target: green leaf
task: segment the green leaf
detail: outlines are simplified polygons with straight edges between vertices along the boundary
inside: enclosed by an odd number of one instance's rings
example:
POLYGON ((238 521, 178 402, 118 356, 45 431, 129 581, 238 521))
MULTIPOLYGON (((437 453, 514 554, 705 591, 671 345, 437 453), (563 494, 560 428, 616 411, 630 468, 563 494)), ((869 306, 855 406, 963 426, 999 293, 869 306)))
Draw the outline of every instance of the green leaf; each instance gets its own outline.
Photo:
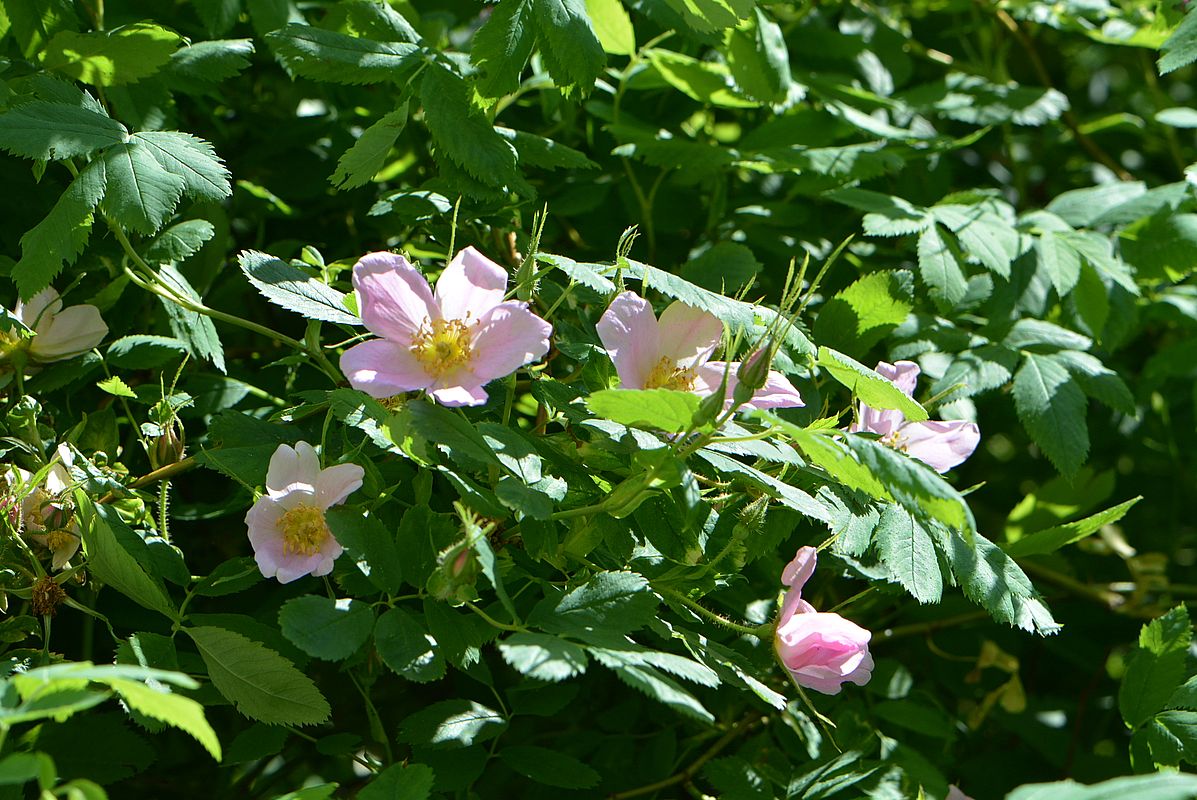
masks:
POLYGON ((1172 127, 1189 129, 1197 127, 1197 109, 1186 107, 1171 107, 1157 112, 1154 116, 1155 121, 1172 127))
POLYGON ((173 360, 186 350, 184 343, 175 338, 149 335, 134 335, 121 338, 109 345, 106 354, 109 365, 127 369, 145 369, 161 366, 173 360))
POLYGON ((76 491, 75 497, 83 517, 82 534, 83 546, 87 555, 89 568, 94 577, 146 608, 160 613, 172 620, 178 620, 178 612, 160 580, 153 577, 122 544, 118 537, 118 531, 123 532, 125 541, 142 542, 141 538, 131 531, 114 511, 105 506, 95 504, 81 491, 76 491))
POLYGON ((404 407, 411 415, 412 428, 431 443, 447 450, 453 459, 468 468, 501 464, 486 439, 482 437, 475 426, 459 415, 430 402, 413 402, 404 407))
POLYGON ((631 56, 636 50, 634 29, 630 17, 619 0, 586 0, 586 9, 595 33, 605 51, 609 54, 631 56))
POLYGON ((146 249, 142 256, 150 263, 182 262, 198 252, 215 234, 215 228, 208 220, 196 219, 178 223, 162 231, 146 249))
POLYGON ((102 202, 103 211, 123 228, 143 234, 154 234, 172 214, 182 195, 186 182, 182 177, 166 170, 156 158, 157 148, 135 138, 113 145, 103 151, 100 157, 107 178, 107 189, 102 202))
POLYGON ((894 409, 900 411, 908 420, 916 422, 929 419, 926 410, 916 401, 897 388, 895 384, 851 358, 822 345, 819 349, 818 364, 829 372, 833 378, 845 386, 862 402, 875 409, 894 409))
POLYGON ((1032 555, 1044 555, 1081 540, 1104 527, 1121 519, 1143 496, 1139 496, 1118 505, 1079 520, 1035 532, 1003 546, 1003 548, 1011 557, 1020 558, 1032 555))
POLYGON ((585 672, 587 660, 584 650, 578 645, 555 636, 532 632, 516 632, 497 645, 505 661, 519 672, 534 679, 555 682, 565 680, 585 672))
POLYGON ((1011 263, 1020 253, 1020 241, 1018 232, 1007 222, 994 214, 988 213, 975 206, 942 205, 929 209, 937 220, 953 232, 968 255, 991 271, 1005 278, 1010 276, 1011 263))
POLYGON ((104 164, 98 161, 90 164, 82 170, 43 220, 21 237, 21 257, 12 270, 12 276, 18 287, 22 298, 28 299, 49 285, 65 265, 73 263, 86 244, 91 231, 94 210, 104 196, 106 183, 104 164))
POLYGON ((649 61, 664 81, 677 90, 699 102, 727 108, 756 108, 760 103, 740 95, 730 83, 730 72, 726 66, 697 59, 687 55, 654 48, 646 52, 649 61))
POLYGON ((553 140, 533 134, 496 126, 495 130, 504 138, 511 142, 515 149, 520 165, 551 169, 595 169, 599 166, 581 152, 553 140))
POLYGON ((117 397, 134 398, 138 395, 118 376, 113 376, 97 383, 96 386, 103 391, 117 397))
POLYGON ((584 0, 534 0, 534 18, 538 27, 542 58, 556 86, 568 96, 589 94, 605 64, 606 56, 589 18, 584 0))
POLYGON ((136 23, 105 32, 81 33, 61 31, 50 40, 43 54, 43 67, 57 71, 74 79, 97 86, 113 86, 132 83, 154 74, 168 62, 182 40, 178 34, 160 27, 145 23, 136 23))
POLYGON ((701 402, 699 397, 691 392, 663 389, 605 389, 590 394, 586 400, 588 408, 597 415, 624 425, 659 429, 669 432, 681 432, 689 429, 701 402))
POLYGON ((264 723, 299 726, 317 724, 327 720, 331 712, 328 703, 312 681, 287 660, 274 651, 237 633, 217 627, 201 626, 182 629, 195 643, 206 665, 213 684, 245 716, 264 723))
POLYGON ((749 247, 736 242, 721 241, 717 243, 686 264, 682 270, 683 276, 706 289, 733 294, 739 292, 743 286, 751 282, 763 267, 749 247))
POLYGON ((421 49, 415 44, 404 42, 387 42, 355 37, 329 30, 298 24, 289 24, 266 35, 267 40, 284 66, 294 75, 315 80, 352 85, 388 82, 402 84, 421 59, 421 49))
POLYGON ((941 235, 937 225, 931 224, 918 238, 918 268, 924 283, 930 287, 932 297, 939 299, 949 308, 963 300, 968 290, 968 283, 952 248, 946 239, 941 235))
POLYGON ((337 599, 314 595, 305 595, 287 600, 278 612, 279 627, 286 638, 309 655, 329 661, 341 661, 349 658, 368 640, 374 627, 374 614, 369 604, 347 598, 337 599))
POLYGON ((95 151, 122 142, 129 132, 121 123, 98 111, 76 105, 37 100, 6 109, 0 116, 0 147, 15 156, 45 161, 87 156, 95 151))
POLYGON ((911 273, 904 271, 883 271, 865 275, 840 291, 825 303, 815 321, 814 331, 816 339, 836 348, 850 348, 857 353, 865 353, 904 321, 912 310, 913 283, 911 273))
POLYGON ((528 745, 517 745, 503 748, 499 753, 500 759, 514 771, 538 783, 568 789, 582 789, 594 787, 599 782, 600 774, 586 764, 571 756, 541 747, 528 745))
POLYGON ((203 200, 219 201, 231 195, 230 174, 210 143, 190 134, 174 131, 151 131, 136 133, 132 138, 147 147, 150 153, 163 169, 183 179, 185 195, 203 200))
POLYGON ((1146 725, 1147 739, 1154 761, 1158 764, 1177 767, 1182 760, 1192 764, 1197 763, 1197 711, 1171 710, 1162 712, 1153 717, 1146 725))
POLYGON ((597 661, 614 672, 620 680, 651 698, 693 719, 708 723, 714 722, 714 717, 694 696, 675 681, 663 674, 656 667, 646 664, 637 654, 599 648, 591 651, 597 661))
POLYGON ((267 300, 276 305, 299 314, 306 318, 347 325, 362 325, 361 320, 347 309, 345 302, 346 296, 304 272, 275 257, 256 251, 250 250, 239 253, 238 260, 241 269, 249 280, 267 300))
POLYGON ((431 704, 404 719, 400 726, 399 735, 400 741, 416 745, 428 745, 439 748, 464 747, 493 738, 501 733, 507 726, 505 718, 497 712, 476 702, 464 699, 450 699, 431 704))
POLYGON ((113 680, 109 683, 130 709, 146 717, 165 723, 181 730, 193 737, 206 749, 218 763, 221 759, 221 747, 217 735, 205 718, 202 705, 189 697, 152 687, 144 683, 125 680, 113 680))
POLYGON ((1133 652, 1126 668, 1118 694, 1119 709, 1127 725, 1133 730, 1162 710, 1186 677, 1186 655, 1192 640, 1192 628, 1187 609, 1182 605, 1147 623, 1140 631, 1138 646, 1133 652))
POLYGON ((1049 231, 1045 231, 1038 238, 1035 245, 1040 269, 1046 272, 1061 299, 1076 285, 1080 277, 1081 265, 1081 255, 1066 242, 1049 231))
MULTIPOLYGON (((192 355, 207 360, 222 374, 226 368, 222 343, 211 318, 186 308, 166 298, 160 298, 167 314, 169 326, 177 338, 186 343, 192 355)), ((199 294, 172 264, 162 264, 158 271, 159 278, 178 294, 198 303, 202 302, 199 294)))
POLYGON ((436 642, 413 616, 399 608, 391 608, 378 619, 374 632, 376 649, 385 664, 398 675, 414 682, 423 683, 438 680, 444 676, 446 669, 445 661, 436 642))
POLYGON ((616 636, 634 631, 651 621, 659 603, 644 576, 632 572, 600 572, 592 577, 587 583, 568 592, 552 607, 543 604, 537 608, 536 621, 545 631, 575 635, 596 634, 604 636, 616 636))
POLYGON ((1179 282, 1197 270, 1197 257, 1193 254, 1197 246, 1197 214, 1181 213, 1165 210, 1123 229, 1119 237, 1121 254, 1125 261, 1134 266, 1138 279, 1146 281, 1179 282))
POLYGON ((402 588, 402 565, 396 545, 394 534, 374 516, 364 517, 358 510, 346 508, 331 508, 326 513, 326 521, 333 535, 351 558, 366 565, 370 581, 380 590, 398 595, 402 588))
POLYGON ((1005 800, 1129 800, 1192 800, 1197 793, 1197 775, 1160 773, 1117 778, 1088 786, 1069 780, 1057 782, 1025 785, 1008 794, 1005 800))
POLYGON ((1035 442, 1063 475, 1073 475, 1083 465, 1090 447, 1085 415, 1087 406, 1084 394, 1061 361, 1053 356, 1027 353, 1023 365, 1015 375, 1013 389, 1015 404, 1019 417, 1035 442))
POLYGON ((784 505, 811 518, 826 522, 830 521, 830 515, 826 508, 805 491, 782 481, 760 470, 705 448, 697 454, 721 472, 743 476, 751 483, 775 498, 784 505))
POLYGON ((849 434, 846 443, 870 474, 885 487, 886 493, 909 511, 920 516, 935 519, 956 530, 975 531, 976 525, 972 512, 962 495, 936 472, 921 462, 897 451, 874 440, 849 434))
POLYGON ((51 758, 44 753, 36 752, 17 752, 12 753, 0 760, 0 785, 7 786, 22 785, 38 778, 47 772, 52 775, 56 772, 51 758))
POLYGON ((387 157, 396 140, 405 127, 408 113, 406 102, 365 130, 354 144, 339 158, 336 170, 328 180, 338 189, 354 188, 366 184, 385 166, 387 157))
POLYGON ((725 0, 666 0, 667 5, 680 15, 687 25, 700 32, 709 33, 736 25, 740 17, 733 6, 725 0))
POLYGON ((431 768, 423 764, 413 763, 391 765, 376 775, 356 796, 357 800, 425 800, 429 797, 435 781, 435 774, 431 768))
POLYGON ((999 548, 979 534, 974 534, 972 544, 957 536, 948 534, 946 542, 941 542, 956 580, 968 598, 987 610, 995 620, 1041 635, 1052 635, 1062 628, 1054 619, 1029 579, 1015 561, 999 548))
POLYGON ((1049 352, 1062 349, 1086 350, 1093 344, 1089 338, 1048 321, 1029 318, 1017 320, 1003 340, 1001 345, 1014 350, 1029 349, 1049 352))
POLYGON ((1158 66, 1161 74, 1167 74, 1191 63, 1197 59, 1197 15, 1190 13, 1186 13, 1177 27, 1173 30, 1168 39, 1159 47, 1162 54, 1158 61, 1158 66))
POLYGON ((754 8, 754 15, 726 34, 727 59, 731 74, 739 87, 750 97, 763 102, 780 103, 786 100, 792 81, 787 45, 781 28, 759 8, 754 8))
POLYGON ((242 0, 196 0, 193 4, 209 35, 218 36, 229 30, 236 23, 241 12, 242 0))
POLYGON ((253 40, 248 39, 213 40, 194 43, 173 53, 168 66, 168 79, 171 84, 198 93, 216 83, 232 78, 250 66, 250 57, 254 52, 253 40))
POLYGON ((432 63, 425 67, 420 88, 420 96, 424 109, 424 119, 437 149, 481 183, 494 187, 502 187, 517 181, 515 149, 496 132, 490 121, 474 104, 470 87, 463 79, 439 64, 432 63))
POLYGON ((943 584, 939 563, 931 536, 911 513, 898 506, 890 504, 884 508, 873 534, 875 545, 881 561, 888 568, 891 578, 900 584, 920 603, 937 603, 941 600, 943 584))
POLYGON ((470 55, 471 61, 483 73, 476 83, 477 90, 483 97, 496 98, 515 92, 519 85, 520 78, 534 47, 536 37, 535 0, 501 0, 493 8, 486 22, 472 37, 470 55))

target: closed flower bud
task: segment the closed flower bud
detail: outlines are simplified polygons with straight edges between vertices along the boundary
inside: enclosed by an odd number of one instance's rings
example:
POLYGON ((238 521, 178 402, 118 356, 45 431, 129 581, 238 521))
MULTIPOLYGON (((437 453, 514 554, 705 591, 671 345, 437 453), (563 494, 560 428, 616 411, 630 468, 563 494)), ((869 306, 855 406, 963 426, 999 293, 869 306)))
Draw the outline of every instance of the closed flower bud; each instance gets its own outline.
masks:
POLYGON ((768 378, 773 356, 773 348, 769 345, 765 345, 757 350, 741 363, 736 374, 738 381, 737 390, 741 387, 746 387, 752 391, 747 395, 750 400, 751 393, 765 386, 768 378))
POLYGON ((474 599, 477 595, 475 584, 482 568, 468 541, 462 541, 443 551, 438 558, 438 566, 427 582, 427 589, 435 598, 450 602, 463 602, 474 599))
POLYGON ((185 451, 183 431, 177 423, 173 423, 155 439, 154 446, 150 453, 151 464, 155 470, 176 463, 182 459, 185 451))

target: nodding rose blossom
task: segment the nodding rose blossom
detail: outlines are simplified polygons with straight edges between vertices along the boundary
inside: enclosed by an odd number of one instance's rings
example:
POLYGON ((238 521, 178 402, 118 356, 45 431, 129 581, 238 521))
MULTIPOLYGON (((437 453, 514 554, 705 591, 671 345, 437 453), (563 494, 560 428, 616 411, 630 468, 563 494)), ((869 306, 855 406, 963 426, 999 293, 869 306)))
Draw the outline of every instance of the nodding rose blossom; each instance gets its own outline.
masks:
POLYGON ((71 480, 68 470, 73 459, 70 449, 63 444, 56 449, 56 458, 40 485, 31 485, 33 474, 15 466, 10 466, 10 487, 16 487, 20 494, 18 524, 23 535, 28 539, 50 550, 52 569, 63 570, 79 549, 81 542, 81 529, 77 518, 72 512, 70 499, 65 496, 70 488, 71 480))
MULTIPOLYGON (((979 442, 979 428, 975 423, 962 420, 911 422, 898 410, 878 410, 860 403, 858 420, 848 429, 853 432, 868 432, 880 435, 882 443, 901 451, 927 464, 940 473, 946 472, 964 461, 973 453, 979 442)), ((889 380, 908 396, 913 396, 920 369, 916 363, 909 361, 899 361, 894 364, 879 362, 875 371, 889 380)))
POLYGON ((19 320, 36 334, 27 344, 14 332, 0 332, 0 356, 21 348, 27 348, 29 360, 35 363, 47 363, 69 359, 90 350, 100 343, 107 334, 108 329, 95 306, 84 304, 64 308, 62 299, 54 288, 46 288, 32 297, 28 302, 18 301, 13 313, 19 320))
MULTIPOLYGON (((670 304, 657 319, 648 301, 630 292, 623 292, 614 299, 596 326, 600 339, 615 365, 622 389, 662 388, 692 392, 704 397, 717 392, 727 372, 726 398, 729 405, 737 383, 740 362, 708 361, 722 338, 724 324, 713 315, 677 301, 670 304)), ((770 369, 764 384, 744 406, 748 408, 762 409, 804 406, 797 389, 780 372, 770 369)))
POLYGON ((524 302, 504 301, 508 273, 470 246, 458 253, 439 276, 434 294, 427 281, 403 256, 382 252, 365 255, 353 268, 353 281, 363 322, 379 338, 350 347, 341 357, 340 365, 353 387, 374 397, 385 398, 408 391, 425 390, 438 402, 447 406, 471 406, 487 402, 484 385, 546 355, 553 326, 530 311, 524 302))
POLYGON ((969 796, 965 795, 959 788, 954 785, 950 785, 948 793, 944 800, 973 800, 969 796))
POLYGON ((870 680, 874 662, 868 648, 872 633, 835 613, 818 611, 800 596, 802 589, 813 573, 816 565, 816 549, 808 546, 799 549, 795 557, 783 570, 782 581, 788 587, 778 619, 775 635, 775 647, 778 658, 797 685, 830 695, 838 694, 843 683, 848 682, 863 686, 870 680))
POLYGON ((357 464, 344 464, 322 469, 314 447, 300 440, 294 447, 284 444, 277 448, 270 461, 266 482, 267 493, 256 501, 245 517, 250 542, 254 549, 256 562, 265 578, 275 577, 281 583, 288 583, 309 574, 319 576, 328 574, 343 548, 330 531, 325 518, 325 510, 341 503, 362 485, 365 470, 357 464))

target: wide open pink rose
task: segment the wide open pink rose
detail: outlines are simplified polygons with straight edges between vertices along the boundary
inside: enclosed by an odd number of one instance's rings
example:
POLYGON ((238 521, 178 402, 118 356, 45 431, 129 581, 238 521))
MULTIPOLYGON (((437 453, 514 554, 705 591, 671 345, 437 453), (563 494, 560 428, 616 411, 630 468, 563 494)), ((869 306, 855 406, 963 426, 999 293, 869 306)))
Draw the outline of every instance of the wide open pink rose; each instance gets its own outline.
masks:
POLYGON ((844 682, 863 685, 870 680, 874 662, 868 648, 872 633, 835 613, 821 613, 801 597, 802 588, 813 573, 816 563, 816 550, 812 547, 802 547, 783 572, 781 581, 788 586, 775 633, 775 648, 779 659, 797 685, 830 695, 838 694, 844 682))
MULTIPOLYGON (((707 396, 717 391, 727 373, 726 399, 729 405, 737 382, 738 362, 709 361, 723 334, 723 323, 711 314, 677 301, 670 304, 657 319, 648 301, 630 292, 623 292, 614 299, 596 326, 600 338, 615 366, 622 389, 668 388, 707 396)), ((803 406, 803 402, 798 392, 784 375, 771 369, 764 386, 756 391, 744 407, 760 409, 803 406)))
POLYGON ((546 355, 552 326, 529 310, 525 302, 504 301, 508 273, 470 246, 459 252, 443 271, 433 291, 423 276, 402 256, 384 252, 367 254, 354 267, 353 276, 361 317, 367 328, 380 337, 351 347, 341 357, 340 365, 353 387, 381 399, 404 392, 423 390, 444 406, 480 405, 488 400, 484 385, 546 355))
MULTIPOLYGON (((876 410, 861 402, 857 421, 848 429, 853 432, 871 432, 879 435, 883 443, 902 451, 927 464, 940 473, 946 472, 964 461, 973 453, 979 442, 979 428, 975 423, 962 420, 911 422, 898 410, 876 410)), ((905 394, 912 397, 920 370, 916 363, 909 361, 899 361, 894 364, 880 361, 875 371, 892 382, 905 394)))

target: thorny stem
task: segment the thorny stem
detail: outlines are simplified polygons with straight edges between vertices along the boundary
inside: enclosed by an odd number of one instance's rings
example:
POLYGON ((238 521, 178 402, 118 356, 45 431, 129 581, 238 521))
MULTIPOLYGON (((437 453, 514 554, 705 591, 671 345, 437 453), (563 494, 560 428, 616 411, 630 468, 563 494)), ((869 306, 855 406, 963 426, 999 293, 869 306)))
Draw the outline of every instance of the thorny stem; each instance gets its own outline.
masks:
MULTIPOLYGON (((141 477, 126 485, 124 489, 133 490, 160 481, 166 480, 180 473, 197 466, 195 456, 188 456, 180 461, 164 466, 141 477)), ((110 491, 96 502, 104 504, 120 499, 116 491, 110 491)))
POLYGON ((700 771, 705 764, 717 755, 736 739, 761 722, 761 717, 749 716, 739 721, 697 758, 681 771, 660 781, 608 795, 608 800, 623 800, 656 792, 674 785, 687 783, 700 771))

